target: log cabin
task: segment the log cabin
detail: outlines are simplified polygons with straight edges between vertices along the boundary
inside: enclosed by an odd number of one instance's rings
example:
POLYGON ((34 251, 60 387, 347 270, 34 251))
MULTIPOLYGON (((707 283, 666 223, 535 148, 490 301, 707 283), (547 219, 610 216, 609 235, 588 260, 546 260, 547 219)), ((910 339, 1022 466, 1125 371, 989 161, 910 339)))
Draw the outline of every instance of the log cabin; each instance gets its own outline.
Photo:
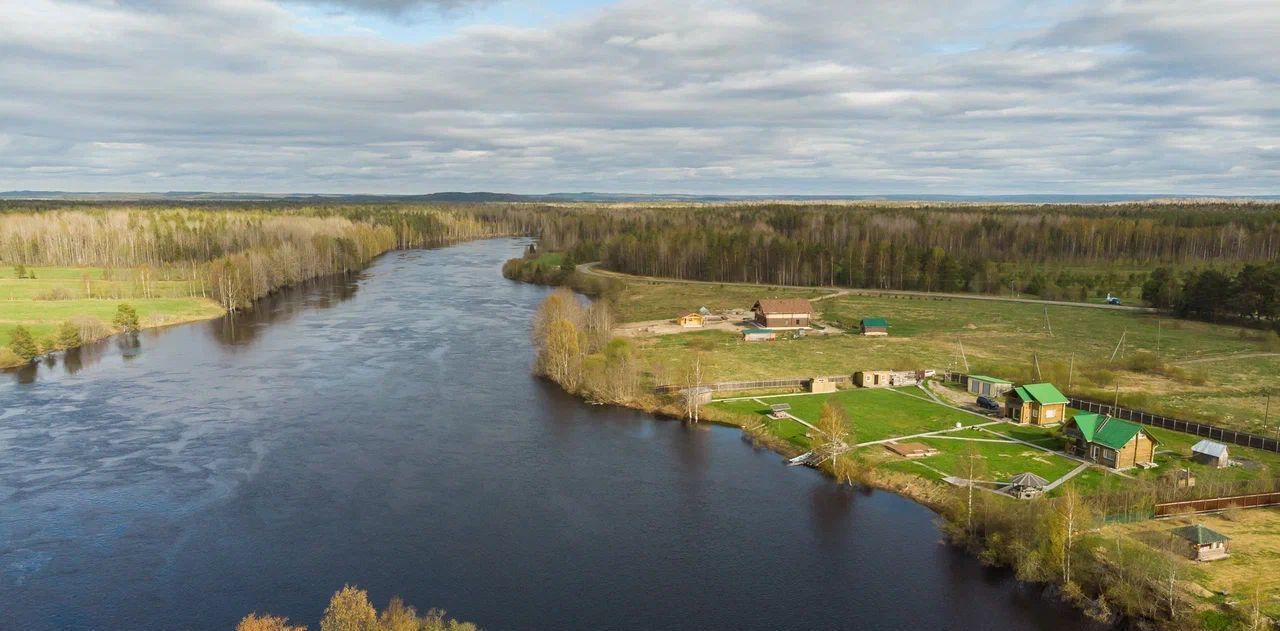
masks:
POLYGON ((1069 399, 1050 383, 1039 383, 1013 387, 1006 392, 1006 417, 1012 419, 1021 424, 1045 425, 1061 423, 1065 418, 1066 407, 1069 399))
POLYGON ((1063 434, 1066 439, 1066 452, 1092 462, 1114 469, 1125 469, 1137 466, 1148 466, 1153 464, 1156 445, 1160 443, 1146 429, 1136 423, 1094 413, 1081 413, 1076 415, 1063 426, 1063 434))

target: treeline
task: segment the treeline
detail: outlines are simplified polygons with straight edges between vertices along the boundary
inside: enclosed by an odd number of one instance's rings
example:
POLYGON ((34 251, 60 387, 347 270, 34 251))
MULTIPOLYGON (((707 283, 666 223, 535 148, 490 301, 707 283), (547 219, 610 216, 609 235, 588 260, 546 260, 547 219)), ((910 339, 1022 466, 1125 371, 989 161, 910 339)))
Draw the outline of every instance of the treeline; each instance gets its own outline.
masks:
POLYGON ((1213 269, 1191 270, 1181 273, 1166 267, 1155 268, 1142 286, 1142 299, 1154 307, 1171 310, 1181 317, 1215 321, 1223 319, 1244 323, 1272 325, 1280 331, 1280 263, 1273 262, 1267 265, 1246 264, 1234 274, 1213 269))
POLYGON ((1230 266, 1280 258, 1280 203, 1203 203, 1178 204, 1056 205, 1018 206, 871 204, 804 205, 768 204, 695 207, 575 208, 539 215, 537 234, 545 248, 570 252, 579 261, 602 260, 608 268, 628 273, 714 281, 806 285, 834 285, 891 289, 992 292, 1017 291, 1060 298, 1075 298, 1138 287, 1142 277, 1115 271, 1119 263, 1143 267, 1157 264, 1230 266))
MULTIPOLYGON (((379 613, 370 602, 366 591, 350 586, 345 586, 332 596, 320 622, 320 631, 479 631, 476 625, 447 618, 443 611, 433 609, 421 615, 397 597, 393 598, 385 609, 379 613)), ((291 625, 287 618, 265 614, 249 614, 238 623, 235 631, 306 631, 306 625, 291 625)))
POLYGON ((64 209, 30 213, 10 212, 0 214, 0 260, 16 265, 93 266, 127 270, 140 281, 141 297, 147 297, 148 281, 190 280, 191 295, 208 296, 229 309, 240 309, 279 288, 321 276, 347 272, 363 267, 373 258, 391 249, 430 246, 468 239, 519 233, 528 229, 514 213, 393 206, 358 206, 354 207, 287 207, 200 209, 174 208, 148 208, 64 209))

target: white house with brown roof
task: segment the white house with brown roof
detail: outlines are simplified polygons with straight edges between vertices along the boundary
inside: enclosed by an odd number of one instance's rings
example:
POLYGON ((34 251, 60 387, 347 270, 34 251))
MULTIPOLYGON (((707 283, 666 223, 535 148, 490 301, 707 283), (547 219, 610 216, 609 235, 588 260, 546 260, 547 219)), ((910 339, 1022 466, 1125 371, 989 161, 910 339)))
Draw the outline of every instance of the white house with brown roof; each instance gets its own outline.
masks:
POLYGON ((784 328, 809 328, 813 313, 812 305, 808 299, 766 299, 759 299, 752 307, 756 322, 762 326, 773 329, 784 328))

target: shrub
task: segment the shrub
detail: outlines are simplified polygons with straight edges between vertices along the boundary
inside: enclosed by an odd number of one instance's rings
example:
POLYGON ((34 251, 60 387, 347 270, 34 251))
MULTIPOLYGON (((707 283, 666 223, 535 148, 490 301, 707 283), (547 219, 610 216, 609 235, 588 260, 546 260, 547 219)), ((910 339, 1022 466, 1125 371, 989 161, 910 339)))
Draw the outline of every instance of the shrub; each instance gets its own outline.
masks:
POLYGON ((26 361, 24 360, 7 347, 0 347, 0 367, 8 367, 20 365, 26 361))
POLYGON ((133 332, 139 330, 140 326, 138 314, 134 308, 127 303, 121 303, 118 307, 117 312, 113 320, 113 324, 118 328, 126 332, 133 332))
POLYGON ((63 348, 74 348, 80 346, 83 342, 79 327, 71 321, 64 321, 58 330, 56 344, 63 348))
POLYGON ((12 330, 9 348, 16 356, 25 361, 30 361, 40 354, 39 349, 35 340, 29 330, 25 326, 18 325, 12 330))
POLYGON ((88 315, 78 315, 73 317, 68 321, 77 327, 81 343, 89 342, 106 337, 112 333, 111 329, 106 324, 96 317, 88 315))
POLYGON ((52 301, 69 300, 73 298, 72 294, 65 288, 61 287, 55 287, 42 292, 36 293, 33 297, 34 300, 43 301, 52 301))

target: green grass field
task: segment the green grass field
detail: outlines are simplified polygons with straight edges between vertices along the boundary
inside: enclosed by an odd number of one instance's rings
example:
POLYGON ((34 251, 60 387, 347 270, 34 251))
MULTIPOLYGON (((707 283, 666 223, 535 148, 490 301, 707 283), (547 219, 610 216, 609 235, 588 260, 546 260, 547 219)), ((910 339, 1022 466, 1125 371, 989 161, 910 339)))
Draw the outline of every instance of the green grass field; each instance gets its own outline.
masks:
POLYGON ((137 310, 142 327, 151 327, 210 318, 224 312, 214 301, 205 298, 188 296, 191 286, 185 281, 150 281, 145 288, 130 272, 110 271, 99 268, 33 267, 28 270, 35 278, 16 278, 14 266, 0 266, 0 347, 8 344, 15 326, 22 325, 28 328, 37 340, 47 345, 61 324, 73 318, 86 316, 95 318, 109 328, 119 304, 126 302, 137 310))
MULTIPOLYGON (((1042 378, 1081 395, 1110 400, 1118 385, 1121 403, 1141 409, 1252 431, 1275 433, 1280 423, 1280 401, 1267 427, 1262 426, 1268 393, 1280 400, 1280 340, 1253 329, 1173 319, 1139 312, 955 298, 846 295, 814 303, 825 321, 853 331, 862 317, 881 316, 889 321, 890 337, 869 339, 856 334, 748 343, 725 331, 704 331, 637 339, 636 346, 651 363, 665 365, 667 374, 682 374, 696 356, 707 379, 714 381, 799 377, 823 374, 846 374, 865 369, 956 369, 989 374, 1020 382, 1034 380, 1037 360, 1042 378)), ((628 285, 618 302, 623 321, 669 317, 681 308, 746 309, 761 295, 815 297, 826 290, 771 291, 760 287, 635 282, 628 285)))

